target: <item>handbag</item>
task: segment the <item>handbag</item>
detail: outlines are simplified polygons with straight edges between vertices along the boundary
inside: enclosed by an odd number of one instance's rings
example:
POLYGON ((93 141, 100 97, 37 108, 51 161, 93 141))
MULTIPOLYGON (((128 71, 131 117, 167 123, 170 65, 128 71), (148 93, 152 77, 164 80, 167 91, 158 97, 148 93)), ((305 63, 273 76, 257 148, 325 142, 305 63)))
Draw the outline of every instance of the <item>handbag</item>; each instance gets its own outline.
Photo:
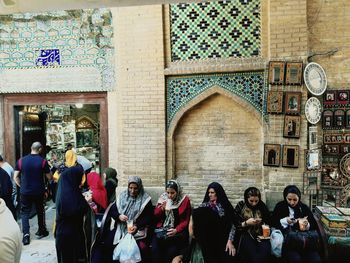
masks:
POLYGON ((143 239, 147 237, 147 233, 148 229, 147 226, 145 229, 139 230, 133 235, 135 239, 135 240, 139 240, 143 239))
POLYGON ((163 240, 167 239, 168 236, 167 235, 168 228, 166 227, 162 227, 160 228, 156 228, 154 231, 155 234, 158 240, 159 239, 163 240))
POLYGON ((285 237, 285 244, 286 248, 293 249, 300 251, 305 250, 318 250, 320 247, 320 240, 318 232, 316 230, 302 231, 297 231, 291 230, 289 231, 288 231, 285 237))

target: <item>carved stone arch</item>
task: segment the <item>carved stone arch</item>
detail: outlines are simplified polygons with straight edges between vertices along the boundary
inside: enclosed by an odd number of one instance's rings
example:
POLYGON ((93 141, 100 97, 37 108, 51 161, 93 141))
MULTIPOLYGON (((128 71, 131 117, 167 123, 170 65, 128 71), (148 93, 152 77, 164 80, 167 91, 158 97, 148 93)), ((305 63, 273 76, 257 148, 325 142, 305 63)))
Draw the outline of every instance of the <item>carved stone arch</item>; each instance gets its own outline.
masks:
POLYGON ((187 105, 177 112, 169 126, 167 132, 167 180, 174 178, 175 167, 175 163, 176 159, 175 152, 174 133, 183 116, 190 110, 198 104, 212 96, 216 94, 222 95, 227 97, 231 99, 236 103, 240 105, 253 115, 260 124, 261 125, 266 125, 266 122, 264 122, 264 118, 261 113, 256 110, 249 102, 237 95, 224 89, 219 86, 213 86, 213 87, 205 91, 190 101, 187 105))

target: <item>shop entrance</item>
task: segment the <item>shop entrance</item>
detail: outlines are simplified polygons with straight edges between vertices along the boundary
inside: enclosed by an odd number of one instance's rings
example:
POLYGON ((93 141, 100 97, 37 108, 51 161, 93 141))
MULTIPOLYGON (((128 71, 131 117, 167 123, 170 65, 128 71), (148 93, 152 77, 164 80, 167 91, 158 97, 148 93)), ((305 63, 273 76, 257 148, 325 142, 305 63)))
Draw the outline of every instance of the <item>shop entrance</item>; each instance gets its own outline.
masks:
POLYGON ((98 172, 108 166, 108 141, 106 93, 88 93, 86 94, 46 94, 24 95, 8 95, 4 96, 4 125, 5 129, 4 148, 5 155, 12 164, 21 157, 29 153, 31 145, 34 141, 40 141, 45 147, 43 154, 49 157, 55 154, 58 160, 63 160, 65 151, 69 145, 72 145, 78 155, 83 155, 92 162, 98 172))

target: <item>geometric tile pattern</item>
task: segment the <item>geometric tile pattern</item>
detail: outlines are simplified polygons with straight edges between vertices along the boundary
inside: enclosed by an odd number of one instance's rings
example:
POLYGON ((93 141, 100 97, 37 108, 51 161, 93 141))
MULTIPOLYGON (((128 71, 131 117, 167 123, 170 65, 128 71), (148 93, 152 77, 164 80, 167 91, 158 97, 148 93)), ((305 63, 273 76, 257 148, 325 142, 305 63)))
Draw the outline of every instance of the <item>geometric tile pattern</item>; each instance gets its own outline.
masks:
POLYGON ((212 58, 245 57, 255 57, 260 55, 261 37, 260 0, 225 0, 221 1, 217 1, 194 3, 188 3, 174 4, 170 5, 171 43, 171 61, 183 61, 212 58))
POLYGON ((100 9, 71 10, 65 11, 57 11, 37 13, 22 13, 0 16, 0 68, 5 69, 31 69, 39 67, 92 67, 97 69, 100 73, 102 80, 100 90, 109 90, 113 87, 114 79, 114 55, 113 38, 112 15, 110 10, 105 8, 100 9), (44 59, 49 51, 51 56, 53 51, 60 55, 55 57, 54 63, 47 63, 49 60, 44 59))
POLYGON ((227 74, 199 75, 176 77, 168 77, 166 82, 167 88, 167 127, 169 128, 172 121, 177 112, 187 105, 190 101, 205 91, 214 86, 218 86, 242 98, 254 107, 257 111, 263 115, 266 115, 266 99, 267 89, 265 72, 259 72, 231 73, 227 74))

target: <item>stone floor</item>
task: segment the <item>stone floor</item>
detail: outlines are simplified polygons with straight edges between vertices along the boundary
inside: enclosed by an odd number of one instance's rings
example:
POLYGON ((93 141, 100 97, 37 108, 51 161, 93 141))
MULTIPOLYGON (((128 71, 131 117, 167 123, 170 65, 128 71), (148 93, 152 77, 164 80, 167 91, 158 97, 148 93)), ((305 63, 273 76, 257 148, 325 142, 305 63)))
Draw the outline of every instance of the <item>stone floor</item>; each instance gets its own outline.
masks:
MULTIPOLYGON (((38 229, 37 220, 36 216, 30 219, 30 231, 31 241, 29 245, 23 246, 22 250, 21 263, 52 263, 57 262, 56 255, 55 244, 53 234, 53 225, 55 214, 55 207, 53 203, 48 203, 46 211, 46 224, 48 229, 50 233, 49 236, 41 239, 40 240, 36 239, 35 233, 38 229)), ((19 222, 20 226, 21 224, 20 220, 19 222)))

